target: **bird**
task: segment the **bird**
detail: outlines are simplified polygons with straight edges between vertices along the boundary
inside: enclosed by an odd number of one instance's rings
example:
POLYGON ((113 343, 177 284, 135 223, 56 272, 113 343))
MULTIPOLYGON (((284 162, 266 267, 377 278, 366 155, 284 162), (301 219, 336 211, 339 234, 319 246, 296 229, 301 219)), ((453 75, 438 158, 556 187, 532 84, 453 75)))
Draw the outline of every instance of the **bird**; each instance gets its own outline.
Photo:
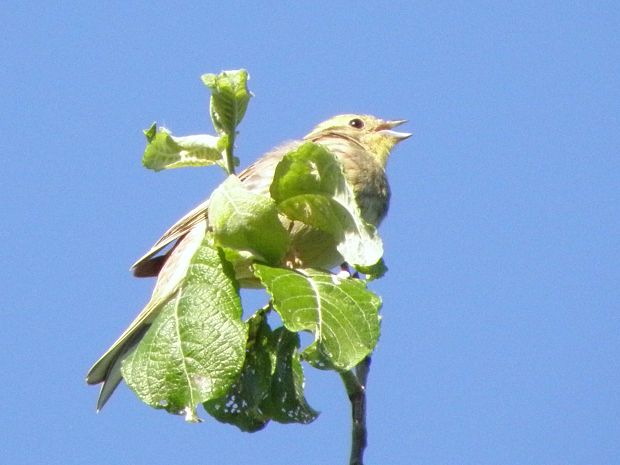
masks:
MULTIPOLYGON (((278 163, 290 152, 309 141, 323 146, 341 162, 345 178, 351 187, 362 218, 371 225, 378 226, 387 214, 390 197, 390 189, 386 175, 387 160, 393 148, 400 142, 410 137, 409 133, 394 131, 396 127, 404 124, 406 120, 385 120, 367 114, 341 114, 323 121, 300 140, 286 142, 265 154, 238 175, 243 186, 254 194, 269 196, 271 183, 278 163)), ((161 303, 173 293, 184 277, 191 258, 201 243, 208 228, 209 197, 168 229, 156 243, 131 266, 135 277, 158 277, 150 301, 117 340, 90 369, 86 377, 86 382, 91 385, 102 384, 97 403, 97 411, 101 410, 122 380, 121 363, 139 343, 162 307, 161 303)), ((289 251, 283 260, 287 266, 331 269, 343 263, 343 259, 336 249, 334 238, 322 231, 300 224, 290 228, 290 244, 289 251)), ((251 278, 236 268, 237 278, 241 282, 251 282, 251 278)))

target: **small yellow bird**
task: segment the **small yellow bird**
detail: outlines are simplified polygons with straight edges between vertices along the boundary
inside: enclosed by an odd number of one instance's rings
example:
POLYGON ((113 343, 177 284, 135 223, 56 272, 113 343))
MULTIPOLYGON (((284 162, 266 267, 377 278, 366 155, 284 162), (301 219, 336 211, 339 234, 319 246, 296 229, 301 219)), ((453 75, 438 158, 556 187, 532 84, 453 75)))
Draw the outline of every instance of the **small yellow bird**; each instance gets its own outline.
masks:
MULTIPOLYGON (((388 156, 395 145, 412 135, 392 130, 407 121, 403 120, 386 121, 369 115, 344 114, 333 117, 319 124, 301 140, 286 143, 267 153, 238 175, 239 179, 248 190, 254 193, 268 196, 270 187, 276 167, 285 155, 305 142, 310 141, 324 146, 340 160, 346 178, 354 193, 356 202, 365 221, 377 227, 388 211, 390 191, 385 171, 388 156)), ((164 302, 175 290, 184 277, 190 261, 203 239, 207 229, 209 198, 174 224, 133 266, 134 275, 140 277, 157 276, 157 282, 150 300, 142 311, 111 347, 90 369, 86 378, 88 384, 103 383, 97 404, 97 411, 102 408, 122 379, 121 362, 135 347, 144 335, 164 302), (163 255, 157 255, 163 248, 176 241, 171 249, 163 255)), ((334 239, 326 233, 305 225, 296 225, 291 231, 291 247, 284 261, 305 267, 329 269, 342 263, 343 259, 336 249, 334 239)), ((243 282, 244 276, 237 276, 243 282)))

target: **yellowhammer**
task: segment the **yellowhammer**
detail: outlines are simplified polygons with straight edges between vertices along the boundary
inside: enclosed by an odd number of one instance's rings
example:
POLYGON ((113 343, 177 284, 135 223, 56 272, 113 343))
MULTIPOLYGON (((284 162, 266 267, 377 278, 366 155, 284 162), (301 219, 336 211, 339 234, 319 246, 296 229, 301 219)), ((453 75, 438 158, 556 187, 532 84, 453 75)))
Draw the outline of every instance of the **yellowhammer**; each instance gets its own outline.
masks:
MULTIPOLYGON (((387 213, 390 195, 385 169, 388 156, 395 145, 411 134, 393 131, 405 120, 386 121, 369 115, 344 114, 336 116, 321 123, 301 140, 286 143, 269 152, 239 174, 239 179, 248 190, 256 194, 268 195, 276 167, 285 155, 303 143, 309 141, 322 145, 335 155, 341 162, 345 176, 354 193, 356 202, 365 221, 375 226, 380 223, 387 213)), ((127 329, 112 346, 91 368, 86 379, 89 384, 103 383, 97 405, 100 410, 123 378, 120 369, 122 361, 140 341, 161 307, 161 303, 174 292, 184 276, 190 260, 200 244, 207 230, 209 198, 173 225, 132 268, 136 277, 157 276, 157 281, 151 300, 127 329), (173 247, 163 255, 157 255, 163 248, 176 241, 173 247)), ((291 247, 284 260, 286 265, 329 269, 344 262, 342 256, 338 253, 333 237, 325 233, 302 224, 295 224, 290 227, 291 247)), ((251 276, 243 276, 243 271, 238 270, 238 277, 242 283, 251 276)))

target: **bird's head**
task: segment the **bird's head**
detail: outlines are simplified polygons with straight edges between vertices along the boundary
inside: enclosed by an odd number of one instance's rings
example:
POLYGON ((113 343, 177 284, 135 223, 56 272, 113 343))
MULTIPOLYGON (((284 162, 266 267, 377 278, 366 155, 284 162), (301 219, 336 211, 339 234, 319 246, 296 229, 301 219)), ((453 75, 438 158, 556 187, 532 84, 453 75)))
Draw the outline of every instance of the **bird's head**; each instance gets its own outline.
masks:
POLYGON ((406 122, 406 120, 383 120, 371 115, 343 114, 331 118, 317 125, 304 139, 315 140, 323 136, 333 135, 351 140, 359 144, 372 154, 381 165, 385 167, 390 152, 397 143, 408 138, 412 134, 394 131, 394 128, 406 122))

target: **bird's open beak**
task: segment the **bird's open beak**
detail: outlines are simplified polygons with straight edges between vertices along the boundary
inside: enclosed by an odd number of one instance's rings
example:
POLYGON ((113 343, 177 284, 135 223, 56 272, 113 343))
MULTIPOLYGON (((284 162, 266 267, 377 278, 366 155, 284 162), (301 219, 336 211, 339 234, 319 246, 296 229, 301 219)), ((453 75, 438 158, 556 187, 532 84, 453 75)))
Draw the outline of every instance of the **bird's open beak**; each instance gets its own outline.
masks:
POLYGON ((407 120, 390 120, 385 122, 379 126, 379 133, 386 136, 393 138, 398 142, 402 141, 410 137, 413 134, 409 133, 400 132, 392 130, 392 129, 401 125, 407 122, 407 120))

